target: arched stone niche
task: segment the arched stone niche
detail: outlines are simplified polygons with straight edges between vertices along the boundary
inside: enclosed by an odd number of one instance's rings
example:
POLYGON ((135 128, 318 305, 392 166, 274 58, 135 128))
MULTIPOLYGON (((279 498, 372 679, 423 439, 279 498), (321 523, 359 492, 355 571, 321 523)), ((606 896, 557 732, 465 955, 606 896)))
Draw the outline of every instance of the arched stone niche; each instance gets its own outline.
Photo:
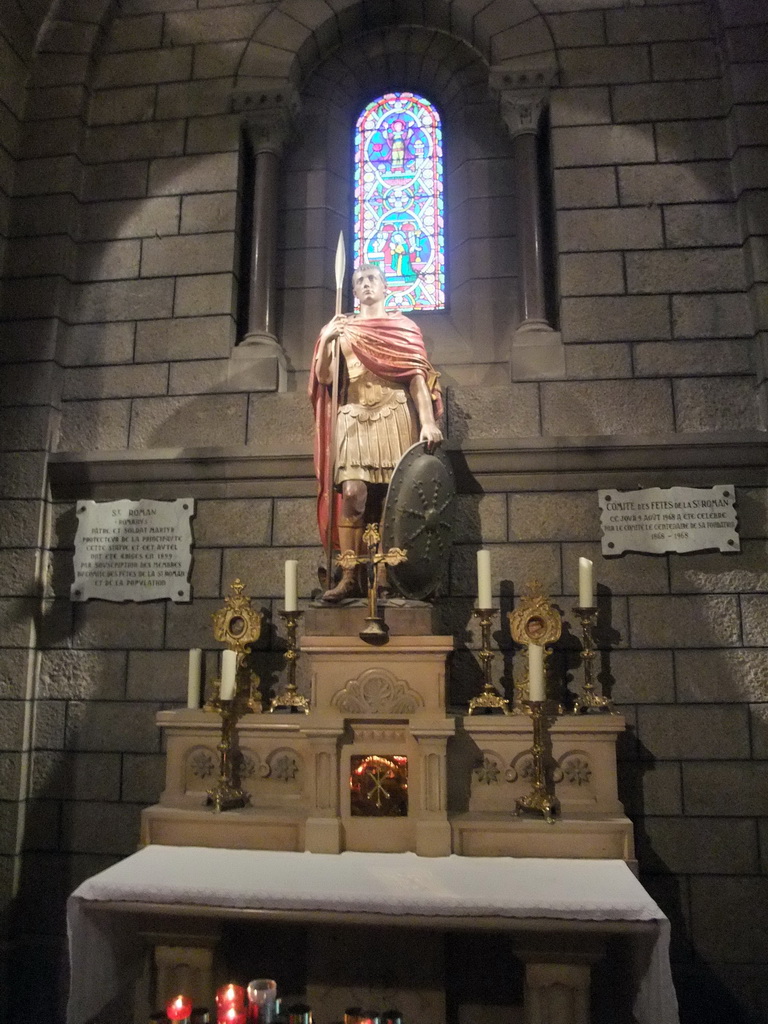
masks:
POLYGON ((333 256, 339 231, 344 231, 351 252, 352 142, 355 120, 366 102, 385 91, 399 88, 414 89, 436 104, 444 123, 447 285, 448 310, 417 316, 432 355, 442 368, 503 359, 504 335, 515 318, 514 300, 515 248, 512 186, 513 174, 510 146, 487 86, 487 71, 478 55, 463 43, 435 30, 395 28, 360 35, 319 66, 302 91, 302 139, 287 156, 285 165, 282 305, 285 348, 297 368, 306 369, 317 328, 328 319, 333 309, 333 256))
POLYGON ((554 67, 553 43, 547 26, 533 5, 523 0, 518 4, 493 3, 476 17, 465 2, 449 4, 425 17, 420 4, 383 5, 352 4, 333 14, 329 5, 318 3, 315 24, 301 26, 278 6, 262 21, 244 54, 236 88, 242 92, 282 84, 297 91, 300 101, 297 131, 283 155, 277 296, 280 338, 289 366, 304 378, 318 329, 334 311, 334 255, 339 232, 344 231, 351 252, 352 142, 355 121, 364 104, 387 89, 413 89, 436 104, 443 120, 444 138, 448 309, 444 312, 417 315, 432 357, 442 368, 446 382, 476 383, 494 375, 493 365, 509 360, 511 341, 521 316, 516 289, 517 272, 514 146, 499 107, 498 84, 490 81, 489 63, 513 76, 516 89, 536 86, 544 67, 549 81, 554 67))

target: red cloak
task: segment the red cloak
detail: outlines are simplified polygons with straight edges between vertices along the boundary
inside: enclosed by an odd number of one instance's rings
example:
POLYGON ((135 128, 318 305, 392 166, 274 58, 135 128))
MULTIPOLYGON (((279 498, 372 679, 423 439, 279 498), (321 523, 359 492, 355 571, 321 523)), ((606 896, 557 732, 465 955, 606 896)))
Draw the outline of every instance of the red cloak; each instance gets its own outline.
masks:
MULTIPOLYGON (((420 329, 413 321, 401 314, 378 318, 354 317, 343 326, 345 337, 355 355, 367 369, 386 380, 396 382, 407 388, 414 377, 420 375, 425 379, 432 398, 435 419, 443 414, 442 396, 437 380, 438 375, 428 360, 420 329)), ((315 362, 319 344, 319 337, 313 354, 308 392, 313 406, 315 422, 314 451, 315 472, 318 483, 317 517, 322 544, 326 542, 328 515, 328 496, 326 492, 331 429, 331 387, 318 381, 315 370, 315 362)), ((337 528, 341 496, 337 493, 333 496, 336 503, 334 515, 334 544, 338 546, 337 528)))

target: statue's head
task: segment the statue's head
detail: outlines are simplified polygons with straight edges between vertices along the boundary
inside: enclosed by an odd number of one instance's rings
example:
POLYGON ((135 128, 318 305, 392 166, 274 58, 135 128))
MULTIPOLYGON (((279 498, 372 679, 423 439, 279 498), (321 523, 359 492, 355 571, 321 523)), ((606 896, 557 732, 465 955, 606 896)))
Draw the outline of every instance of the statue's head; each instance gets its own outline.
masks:
POLYGON ((364 308, 373 308, 384 299, 387 291, 385 277, 380 267, 370 263, 363 263, 355 269, 352 279, 353 293, 364 308))
POLYGON ((387 284, 385 276, 380 266, 372 263, 360 263, 354 271, 352 277, 353 292, 355 290, 359 275, 365 276, 371 273, 376 273, 379 277, 385 289, 387 284))

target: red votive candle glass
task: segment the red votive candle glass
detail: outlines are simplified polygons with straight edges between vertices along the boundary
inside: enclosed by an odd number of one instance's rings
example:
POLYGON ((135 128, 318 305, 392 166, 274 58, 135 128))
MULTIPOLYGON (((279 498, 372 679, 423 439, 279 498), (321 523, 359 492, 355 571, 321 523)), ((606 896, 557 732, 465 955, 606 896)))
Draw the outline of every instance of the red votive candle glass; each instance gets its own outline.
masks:
POLYGON ((219 1024, 247 1024, 248 1015, 244 1007, 237 1007, 232 1005, 224 1010, 219 1010, 218 1020, 219 1024))
POLYGON ((169 1020, 174 1021, 186 1021, 190 1019, 192 1012, 192 1001, 184 995, 180 994, 166 1005, 166 1015, 169 1020))
POLYGON ((218 1024, 245 1024, 246 1017, 245 1008, 246 991, 244 987, 230 983, 220 988, 216 994, 217 1018, 218 1024))

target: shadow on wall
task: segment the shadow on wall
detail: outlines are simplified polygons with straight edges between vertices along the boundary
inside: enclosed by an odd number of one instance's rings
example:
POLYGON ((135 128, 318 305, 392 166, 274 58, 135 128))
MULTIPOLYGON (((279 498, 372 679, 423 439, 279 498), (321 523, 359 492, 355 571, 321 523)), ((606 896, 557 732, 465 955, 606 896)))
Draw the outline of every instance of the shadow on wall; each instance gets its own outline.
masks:
MULTIPOLYGON (((310 403, 303 389, 285 393, 236 390, 240 383, 222 384, 219 391, 210 380, 200 384, 201 395, 170 395, 94 401, 63 402, 61 426, 56 451, 97 452, 143 449, 202 449, 199 462, 202 475, 210 475, 205 449, 249 446, 256 454, 307 456, 311 454, 314 432, 310 403)), ((225 378, 229 361, 219 360, 220 371, 225 378)), ((215 371, 208 369, 209 379, 215 371)))
MULTIPOLYGON (((435 602, 433 622, 436 634, 453 636, 454 648, 449 657, 446 687, 446 703, 449 708, 465 707, 470 699, 482 690, 483 682, 482 670, 473 650, 479 636, 477 620, 473 615, 475 598, 452 593, 450 573, 447 568, 435 602)), ((467 489, 478 491, 477 484, 471 476, 461 451, 453 451, 451 455, 451 463, 456 479, 457 491, 464 494, 454 539, 464 545, 478 549, 482 546, 482 530, 480 508, 482 494, 466 494, 467 489)))
POLYGON ((753 1013, 738 1003, 713 968, 696 954, 688 916, 688 878, 672 872, 663 859, 654 852, 652 840, 645 828, 644 777, 656 769, 655 757, 638 739, 634 728, 629 726, 620 745, 618 772, 619 797, 633 822, 640 866, 640 881, 671 922, 671 939, 670 954, 673 978, 678 999, 681 1024, 765 1024, 766 1017, 759 1012, 753 1013))

